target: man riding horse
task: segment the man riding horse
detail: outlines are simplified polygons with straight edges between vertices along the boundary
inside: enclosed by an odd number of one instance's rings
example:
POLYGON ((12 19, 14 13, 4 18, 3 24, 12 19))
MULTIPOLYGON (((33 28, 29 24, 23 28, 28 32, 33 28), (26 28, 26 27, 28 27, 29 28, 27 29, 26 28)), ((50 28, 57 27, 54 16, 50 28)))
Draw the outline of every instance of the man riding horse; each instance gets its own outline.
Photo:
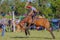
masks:
POLYGON ((29 13, 28 16, 32 16, 32 21, 35 17, 37 15, 38 12, 36 8, 31 6, 27 6, 27 9, 31 11, 29 13), (31 10, 30 10, 31 9, 31 10))
POLYGON ((28 2, 26 4, 25 8, 29 10, 30 11, 28 15, 29 17, 29 15, 32 16, 32 21, 34 19, 38 12, 38 11, 35 7, 31 6, 32 0, 28 0, 28 2))
POLYGON ((28 16, 25 18, 20 22, 19 22, 18 26, 19 25, 21 29, 24 29, 26 35, 29 34, 30 36, 29 28, 32 23, 32 18, 34 22, 33 24, 37 25, 36 26, 36 27, 40 27, 41 26, 45 28, 46 28, 47 32, 48 30, 54 39, 55 37, 53 33, 50 29, 50 22, 47 20, 49 19, 43 18, 35 20, 35 17, 38 12, 36 8, 30 5, 31 3, 31 1, 28 1, 26 6, 24 7, 29 10, 31 11, 29 12, 28 16), (28 26, 24 28, 24 24, 27 23, 28 23, 28 26), (32 10, 30 10, 30 9, 31 9, 32 10))

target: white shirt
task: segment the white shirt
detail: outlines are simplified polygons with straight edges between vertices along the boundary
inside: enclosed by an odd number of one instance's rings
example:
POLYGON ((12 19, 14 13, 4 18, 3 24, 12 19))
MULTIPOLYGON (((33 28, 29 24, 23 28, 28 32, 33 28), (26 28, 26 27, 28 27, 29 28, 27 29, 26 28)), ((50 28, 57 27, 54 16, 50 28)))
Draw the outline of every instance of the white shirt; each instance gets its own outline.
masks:
POLYGON ((31 8, 33 11, 37 9, 34 7, 31 8))
POLYGON ((1 23, 5 25, 7 23, 7 19, 6 18, 2 18, 1 21, 1 23))
POLYGON ((16 24, 18 24, 20 21, 21 20, 16 20, 16 24))

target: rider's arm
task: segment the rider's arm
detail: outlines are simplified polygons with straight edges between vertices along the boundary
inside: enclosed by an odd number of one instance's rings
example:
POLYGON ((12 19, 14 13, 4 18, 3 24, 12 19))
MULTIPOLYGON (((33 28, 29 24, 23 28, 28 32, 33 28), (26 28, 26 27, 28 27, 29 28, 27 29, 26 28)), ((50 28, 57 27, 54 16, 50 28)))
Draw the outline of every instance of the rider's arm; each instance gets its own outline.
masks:
POLYGON ((30 2, 26 2, 25 9, 29 3, 30 2))
POLYGON ((31 2, 31 0, 27 0, 25 7, 26 8, 31 2))

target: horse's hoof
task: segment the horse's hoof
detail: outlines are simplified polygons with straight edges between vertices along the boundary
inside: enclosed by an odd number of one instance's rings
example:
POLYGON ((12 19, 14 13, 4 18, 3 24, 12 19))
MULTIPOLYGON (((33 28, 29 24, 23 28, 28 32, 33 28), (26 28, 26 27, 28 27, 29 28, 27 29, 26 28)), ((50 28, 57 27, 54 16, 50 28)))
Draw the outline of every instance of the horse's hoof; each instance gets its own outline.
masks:
POLYGON ((52 38, 55 39, 55 37, 52 38))

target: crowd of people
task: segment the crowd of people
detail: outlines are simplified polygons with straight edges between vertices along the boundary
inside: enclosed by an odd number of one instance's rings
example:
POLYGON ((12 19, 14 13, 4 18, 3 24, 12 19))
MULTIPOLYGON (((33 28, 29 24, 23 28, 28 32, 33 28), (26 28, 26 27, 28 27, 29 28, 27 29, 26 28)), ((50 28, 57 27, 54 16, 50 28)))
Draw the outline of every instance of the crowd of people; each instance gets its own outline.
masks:
MULTIPOLYGON (((0 20, 0 31, 2 31, 2 36, 4 36, 5 32, 8 31, 12 31, 13 33, 13 19, 8 19, 4 16, 2 16, 2 18, 0 20), (8 29, 8 30, 7 31, 7 29, 8 29)), ((15 20, 16 24, 18 24, 19 20, 17 17, 15 20)))

